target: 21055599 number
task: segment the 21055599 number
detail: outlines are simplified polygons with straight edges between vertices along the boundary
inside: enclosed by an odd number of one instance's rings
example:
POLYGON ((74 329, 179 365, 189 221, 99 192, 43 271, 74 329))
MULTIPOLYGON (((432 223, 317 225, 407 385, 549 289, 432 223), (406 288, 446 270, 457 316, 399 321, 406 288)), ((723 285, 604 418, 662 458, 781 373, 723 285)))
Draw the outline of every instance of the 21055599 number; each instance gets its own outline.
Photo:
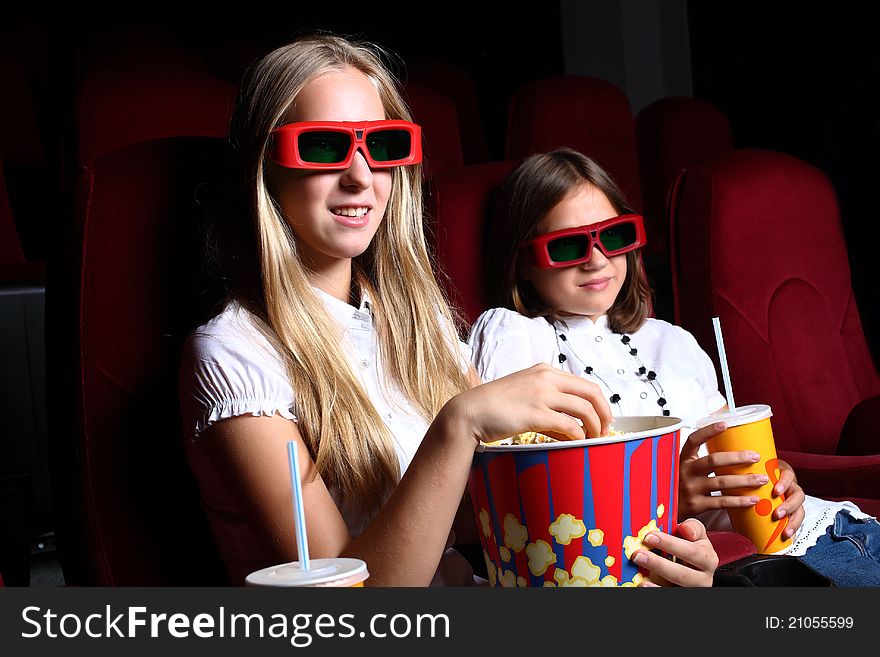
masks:
POLYGON ((791 616, 787 617, 767 616, 765 619, 765 629, 851 629, 855 626, 853 617, 839 616, 791 616))

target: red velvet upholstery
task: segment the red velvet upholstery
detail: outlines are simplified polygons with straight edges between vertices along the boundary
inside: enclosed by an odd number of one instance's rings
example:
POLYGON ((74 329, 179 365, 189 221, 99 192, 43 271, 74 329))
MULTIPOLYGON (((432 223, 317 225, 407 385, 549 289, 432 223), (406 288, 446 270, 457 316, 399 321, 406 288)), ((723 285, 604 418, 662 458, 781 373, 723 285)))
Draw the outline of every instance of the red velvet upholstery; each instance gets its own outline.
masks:
POLYGON ((167 137, 188 136, 225 137, 237 93, 236 87, 228 82, 195 70, 159 68, 106 69, 93 73, 84 79, 79 89, 78 106, 78 161, 81 165, 118 148, 138 142, 167 137))
POLYGON ((485 264, 484 233, 487 228, 492 195, 518 163, 510 161, 503 161, 466 166, 434 177, 427 203, 427 215, 435 221, 436 251, 441 271, 440 280, 454 305, 463 311, 468 324, 473 323, 481 312, 488 309, 484 270, 485 264))
POLYGON ((672 201, 673 269, 675 278, 677 319, 718 363, 711 317, 720 316, 737 405, 766 402, 774 409, 773 428, 780 457, 790 462, 808 493, 822 497, 858 497, 869 502, 862 509, 875 514, 880 513, 880 442, 875 439, 878 416, 866 441, 873 446, 870 457, 840 455, 839 438, 848 414, 859 402, 880 393, 880 381, 864 336, 852 290, 847 256, 834 189, 824 174, 794 157, 770 151, 740 150, 723 155, 709 165, 688 169, 678 181, 672 201))
POLYGON ((733 149, 733 140, 729 122, 725 114, 711 103, 690 97, 667 97, 656 101, 642 109, 636 116, 636 129, 641 186, 644 210, 648 224, 649 240, 645 250, 648 255, 657 253, 667 258, 669 252, 668 221, 666 202, 668 193, 681 171, 688 167, 706 163, 716 156, 733 149))
POLYGON ((417 60, 409 63, 407 67, 408 77, 407 87, 414 82, 429 86, 452 100, 456 109, 465 164, 473 164, 487 161, 489 157, 487 142, 480 118, 479 104, 474 83, 469 73, 463 69, 448 62, 437 60, 417 60))
POLYGON ((756 549, 749 539, 744 536, 733 532, 709 531, 707 534, 719 558, 719 567, 752 555, 756 553, 756 549))
POLYGON ((561 75, 531 82, 519 88, 512 97, 509 108, 506 148, 506 158, 519 159, 535 153, 548 151, 558 147, 569 146, 594 159, 607 170, 620 187, 630 205, 638 211, 642 207, 636 148, 635 124, 629 102, 623 90, 609 82, 585 76, 561 75))
POLYGON ((455 106, 452 100, 442 93, 420 82, 410 80, 405 91, 414 121, 421 126, 423 142, 423 169, 425 178, 429 179, 437 174, 453 168, 460 168, 464 164, 461 140, 455 106))
POLYGON ((183 454, 176 381, 180 349, 188 332, 204 318, 199 277, 200 248, 194 222, 200 219, 208 189, 202 183, 213 180, 226 152, 222 139, 170 139, 134 145, 96 159, 82 170, 77 192, 79 244, 75 275, 80 285, 75 328, 79 349, 75 365, 77 385, 76 422, 58 424, 72 428, 68 436, 58 431, 54 451, 73 480, 57 483, 63 487, 59 546, 67 557, 62 562, 67 583, 106 585, 156 585, 224 582, 223 572, 183 454))

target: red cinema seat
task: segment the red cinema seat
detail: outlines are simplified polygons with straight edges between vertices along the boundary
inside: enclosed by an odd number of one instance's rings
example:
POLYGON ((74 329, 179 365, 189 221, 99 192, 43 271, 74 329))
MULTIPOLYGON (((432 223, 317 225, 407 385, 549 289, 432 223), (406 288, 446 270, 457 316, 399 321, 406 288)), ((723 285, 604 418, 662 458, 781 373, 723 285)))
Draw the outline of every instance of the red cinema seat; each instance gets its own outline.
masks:
POLYGON ((719 566, 723 566, 756 554, 756 549, 753 543, 743 535, 732 532, 720 531, 708 531, 707 535, 717 553, 719 560, 719 566))
POLYGON ((60 423, 71 430, 55 433, 54 458, 63 464, 56 485, 66 492, 60 501, 59 552, 66 582, 79 585, 154 585, 215 584, 227 581, 183 451, 177 395, 177 377, 180 349, 188 333, 205 318, 209 303, 200 274, 200 225, 209 195, 226 161, 226 143, 220 139, 179 138, 144 142, 98 157, 83 168, 77 187, 77 256, 74 273, 79 293, 70 320, 78 349, 72 366, 76 405, 69 422, 60 423))
POLYGON ((481 312, 489 308, 485 285, 486 251, 484 247, 485 233, 488 227, 492 196, 516 165, 512 160, 472 165, 449 171, 434 177, 426 205, 427 216, 434 221, 435 247, 440 270, 439 278, 453 304, 462 311, 469 325, 473 323, 481 312))
POLYGON ((655 294, 658 316, 673 321, 673 296, 669 258, 669 221, 667 205, 668 194, 679 174, 684 168, 705 163, 714 157, 734 148, 729 121, 722 111, 708 102, 688 97, 671 97, 658 100, 641 110, 636 117, 636 127, 641 185, 648 242, 643 252, 655 294))
POLYGON ((657 253, 668 259, 669 249, 669 232, 666 205, 668 193, 681 171, 688 167, 704 164, 719 155, 733 149, 733 137, 727 116, 717 107, 706 101, 688 97, 667 97, 656 101, 642 109, 636 116, 636 128, 641 186, 645 216, 651 227, 651 235, 645 250, 647 255, 657 253))
POLYGON ((129 69, 108 69, 94 72, 85 78, 80 86, 77 104, 78 123, 77 158, 80 166, 100 156, 130 144, 168 137, 225 137, 228 133, 228 125, 238 89, 230 83, 197 70, 161 68, 133 68, 129 69))
POLYGON ((619 87, 607 81, 586 76, 560 75, 530 82, 517 89, 510 101, 506 143, 506 158, 520 159, 532 154, 567 146, 579 151, 597 161, 615 180, 632 208, 640 211, 642 206, 636 147, 635 123, 627 96, 619 87))
POLYGON ((411 81, 406 86, 405 93, 414 121, 422 128, 424 179, 429 180, 435 175, 451 169, 461 168, 464 164, 461 139, 455 106, 451 99, 431 87, 419 82, 411 81))
POLYGON ((460 133, 464 162, 469 165, 489 161, 488 147, 480 116, 479 103, 474 82, 469 73, 455 64, 439 60, 419 60, 408 63, 408 85, 414 82, 429 86, 452 100, 455 106, 460 133))
POLYGON ((880 514, 880 447, 875 428, 880 420, 880 380, 864 335, 851 284, 848 259, 834 190, 824 173, 789 155, 763 150, 734 150, 705 165, 688 169, 677 182, 671 201, 673 272, 676 282, 676 314, 680 324, 693 333, 706 351, 718 362, 711 317, 720 316, 736 404, 767 403, 773 409, 773 429, 779 455, 791 464, 808 494, 831 499, 850 499, 871 515, 880 514), (860 427, 868 429, 868 435, 856 435, 860 427))

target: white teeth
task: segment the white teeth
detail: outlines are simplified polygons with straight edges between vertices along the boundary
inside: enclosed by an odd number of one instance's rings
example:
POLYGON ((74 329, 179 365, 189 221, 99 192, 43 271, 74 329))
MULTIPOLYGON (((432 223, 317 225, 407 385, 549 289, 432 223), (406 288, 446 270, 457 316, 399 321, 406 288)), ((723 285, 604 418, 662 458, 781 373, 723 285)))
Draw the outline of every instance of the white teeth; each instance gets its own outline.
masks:
POLYGON ((342 207, 344 208, 338 208, 332 209, 333 213, 338 215, 352 217, 361 217, 365 215, 370 209, 366 207, 360 207, 356 208, 352 207, 342 207))

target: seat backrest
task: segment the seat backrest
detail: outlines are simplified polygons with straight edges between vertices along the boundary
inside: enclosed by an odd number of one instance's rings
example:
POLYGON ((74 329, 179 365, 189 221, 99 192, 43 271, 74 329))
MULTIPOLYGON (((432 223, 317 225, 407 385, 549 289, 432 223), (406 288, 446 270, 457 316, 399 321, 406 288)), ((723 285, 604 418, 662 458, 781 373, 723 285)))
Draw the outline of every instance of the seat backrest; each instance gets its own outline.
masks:
POLYGON ((407 87, 412 81, 429 86, 452 100, 455 106, 461 138, 464 161, 467 165, 489 161, 488 146, 480 116, 479 102, 474 81, 467 71, 447 61, 423 59, 409 62, 407 67, 408 77, 407 87))
POLYGON ((562 75, 541 79, 525 84, 516 90, 510 101, 506 145, 506 158, 520 159, 532 154, 566 146, 573 148, 592 158, 605 168, 620 187, 631 207, 641 211, 642 204, 638 169, 634 120, 628 99, 624 91, 610 82, 586 76, 562 75))
POLYGON ((728 118, 720 109, 706 101, 688 97, 668 97, 657 100, 644 108, 636 115, 636 129, 641 186, 645 216, 651 229, 646 252, 668 255, 668 218, 666 208, 667 195, 680 172, 686 168, 706 163, 715 157, 733 148, 733 138, 728 118))
POLYGON ((433 220, 436 253, 440 270, 439 279, 453 304, 462 311, 467 322, 471 325, 482 311, 489 309, 485 285, 486 250, 484 246, 493 196, 517 163, 512 160, 471 165, 434 176, 426 205, 429 220, 433 220))
POLYGON ((765 150, 734 150, 706 165, 687 169, 677 183, 671 200, 673 273, 677 280, 676 315, 679 323, 691 332, 718 364, 711 317, 720 317, 736 404, 767 403, 772 409, 774 434, 779 449, 822 454, 835 453, 842 425, 851 409, 862 399, 880 393, 880 382, 863 332, 850 281, 849 266, 835 193, 825 174, 795 157, 765 150))
POLYGON ((177 376, 181 347, 190 330, 203 321, 212 302, 200 273, 199 225, 206 201, 228 159, 225 141, 218 139, 179 138, 140 143, 99 157, 82 169, 77 192, 78 243, 75 273, 79 290, 74 321, 79 351, 74 368, 77 387, 76 432, 56 433, 54 455, 75 477, 60 500, 59 517, 64 518, 59 548, 67 557, 62 560, 67 583, 109 585, 151 585, 224 583, 223 570, 184 455, 177 396, 177 376))
POLYGON ((464 163, 462 151, 462 143, 455 106, 452 100, 442 93, 429 86, 417 81, 410 81, 406 86, 405 93, 415 122, 421 126, 423 142, 423 171, 426 179, 450 169, 460 168, 464 163))
POLYGON ((77 157, 80 166, 100 156, 130 144, 168 137, 188 136, 223 137, 228 134, 229 121, 238 91, 232 84, 201 71, 188 69, 138 67, 129 69, 106 69, 91 73, 81 82, 77 103, 78 124, 77 157))

